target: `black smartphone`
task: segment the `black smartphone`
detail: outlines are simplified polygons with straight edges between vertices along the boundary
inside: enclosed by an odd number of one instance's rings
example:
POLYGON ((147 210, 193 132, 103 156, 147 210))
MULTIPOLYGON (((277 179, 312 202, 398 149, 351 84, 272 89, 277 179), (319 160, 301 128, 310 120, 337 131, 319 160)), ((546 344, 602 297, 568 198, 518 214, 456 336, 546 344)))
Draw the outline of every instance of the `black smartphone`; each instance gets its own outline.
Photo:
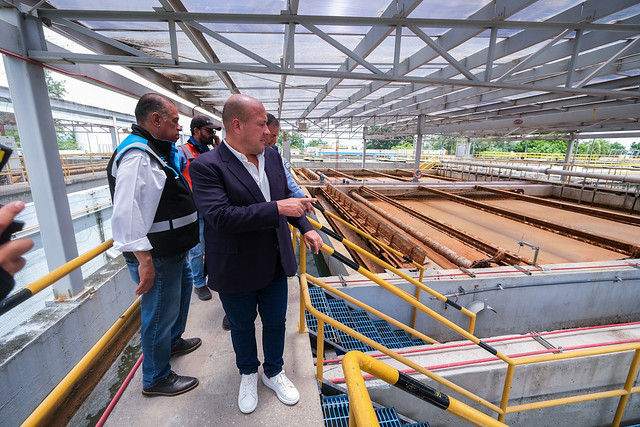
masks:
MULTIPOLYGON (((22 230, 25 223, 22 221, 14 220, 0 235, 0 244, 3 244, 10 240, 12 235, 17 232, 22 230)), ((11 155, 13 150, 9 147, 0 144, 0 171, 2 171, 6 165, 11 155)))

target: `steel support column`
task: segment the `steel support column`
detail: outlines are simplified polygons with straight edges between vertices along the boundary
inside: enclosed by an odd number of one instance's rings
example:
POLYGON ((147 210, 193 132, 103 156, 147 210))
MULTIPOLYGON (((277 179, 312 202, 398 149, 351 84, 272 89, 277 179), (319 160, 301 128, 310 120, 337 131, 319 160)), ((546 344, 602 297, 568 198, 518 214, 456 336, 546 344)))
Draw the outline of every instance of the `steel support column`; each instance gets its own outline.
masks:
MULTIPOLYGON (((423 134, 425 129, 426 115, 421 113, 418 117, 417 132, 417 138, 415 146, 415 153, 414 170, 419 170, 420 168, 422 148, 423 148, 423 134)), ((420 179, 414 176, 413 181, 417 183, 420 179)))
MULTIPOLYGON (((568 141, 567 148, 564 161, 563 170, 567 170, 568 169, 568 165, 571 161, 572 156, 575 142, 576 140, 573 133, 571 136, 569 140, 568 141)), ((567 182, 570 178, 566 176, 562 176, 561 179, 563 183, 567 182)))
POLYGON ((362 160, 362 169, 365 169, 366 167, 366 153, 367 143, 367 139, 366 135, 367 131, 366 127, 363 127, 363 141, 362 160))
POLYGON ((282 156, 291 163, 291 155, 290 142, 288 138, 287 137, 287 133, 283 131, 282 151, 282 156))
POLYGON ((120 139, 118 129, 117 122, 115 117, 112 117, 113 126, 110 130, 112 141, 112 149, 115 151, 120 143, 120 139))
MULTIPOLYGON (((69 205, 67 200, 66 187, 59 154, 55 130, 43 67, 4 54, 3 58, 25 161, 31 184, 31 189, 49 270, 53 270, 77 257, 78 253, 69 205)), ((21 41, 24 55, 29 49, 45 49, 44 38, 39 21, 30 17, 21 17, 16 10, 14 23, 21 41)), ((56 299, 72 297, 81 292, 84 287, 83 277, 80 268, 56 283, 53 288, 56 299)))

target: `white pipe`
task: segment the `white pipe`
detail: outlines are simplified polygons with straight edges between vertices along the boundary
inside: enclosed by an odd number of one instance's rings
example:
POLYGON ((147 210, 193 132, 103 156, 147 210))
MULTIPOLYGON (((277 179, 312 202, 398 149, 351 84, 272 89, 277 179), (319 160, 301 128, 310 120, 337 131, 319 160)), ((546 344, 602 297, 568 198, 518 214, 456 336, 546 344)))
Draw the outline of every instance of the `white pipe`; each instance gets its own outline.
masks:
POLYGON ((441 160, 442 163, 484 167, 508 169, 551 175, 569 176, 591 178, 605 180, 616 181, 624 183, 629 183, 640 184, 640 176, 626 176, 573 171, 567 171, 559 169, 547 168, 540 168, 525 166, 515 166, 490 163, 483 163, 467 161, 441 160))

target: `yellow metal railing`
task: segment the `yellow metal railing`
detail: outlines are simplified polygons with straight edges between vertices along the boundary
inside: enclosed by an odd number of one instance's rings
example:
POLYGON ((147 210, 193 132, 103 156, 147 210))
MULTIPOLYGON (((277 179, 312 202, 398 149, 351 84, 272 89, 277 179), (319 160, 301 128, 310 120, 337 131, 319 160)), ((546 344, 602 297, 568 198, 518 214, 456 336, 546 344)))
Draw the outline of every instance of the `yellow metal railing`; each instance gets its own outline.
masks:
MULTIPOLYGON (((636 155, 614 155, 592 154, 571 154, 569 161, 571 164, 611 166, 640 166, 640 156, 636 155)), ((545 161, 550 161, 557 162, 565 160, 566 153, 543 153, 521 152, 477 152, 473 155, 477 158, 489 159, 530 160, 545 161)))
MULTIPOLYGON (((88 153, 86 154, 61 154, 60 158, 63 174, 67 178, 73 175, 83 173, 89 173, 94 174, 98 172, 106 170, 107 165, 112 153, 88 153)), ((28 174, 25 165, 24 156, 18 156, 22 166, 18 169, 12 169, 9 161, 2 172, 0 172, 0 176, 5 178, 6 184, 12 184, 24 181, 29 182, 28 174)))
POLYGON ((113 245, 113 239, 109 239, 97 247, 81 255, 49 273, 41 278, 35 281, 9 296, 0 303, 0 316, 46 288, 107 250, 113 245))
POLYGON ((95 365, 98 359, 113 341, 124 326, 128 322, 139 313, 140 307, 140 297, 138 297, 130 307, 116 321, 111 327, 78 363, 49 394, 23 423, 22 427, 42 426, 51 425, 51 416, 53 412, 62 405, 67 397, 77 385, 78 381, 88 373, 95 365))
MULTIPOLYGON (((306 332, 304 315, 305 309, 313 316, 318 319, 317 360, 317 377, 319 381, 322 381, 323 374, 322 370, 323 364, 324 340, 324 325, 328 324, 396 360, 439 383, 480 404, 496 412, 500 413, 501 409, 495 405, 448 380, 419 365, 411 360, 376 342, 347 326, 324 314, 319 311, 312 306, 309 294, 307 280, 317 283, 318 279, 314 278, 306 273, 301 274, 301 304, 300 333, 306 332)), ((300 256, 301 264, 303 261, 305 251, 301 251, 300 256)))
MULTIPOLYGON (((586 350, 565 352, 525 358, 515 360, 499 352, 472 335, 472 326, 468 332, 421 304, 412 296, 380 278, 341 255, 336 257, 335 251, 325 245, 322 251, 344 262, 374 282, 469 340, 495 355, 495 359, 504 361, 507 365, 506 375, 499 407, 421 366, 315 309, 311 304, 308 288, 308 281, 386 320, 391 319, 393 324, 424 339, 422 334, 405 325, 400 325, 393 319, 306 273, 306 252, 300 242, 300 283, 301 291, 299 332, 305 332, 305 309, 318 320, 317 333, 317 377, 321 382, 323 377, 324 325, 328 324, 424 375, 444 386, 496 413, 498 418, 499 425, 504 422, 506 414, 573 403, 613 397, 621 397, 611 426, 619 426, 630 395, 640 392, 640 386, 633 386, 640 366, 640 343, 620 345, 586 350), (604 392, 585 394, 559 399, 553 399, 529 404, 509 406, 508 403, 516 366, 527 365, 543 362, 550 362, 604 354, 635 351, 624 387, 604 392)), ((414 279, 401 272, 345 239, 338 237, 342 243, 375 261, 414 284, 426 287, 422 284, 416 284, 414 279)), ((327 228, 310 219, 311 225, 326 233, 327 228)), ((297 229, 294 233, 294 245, 299 236, 297 229)), ((431 295, 440 295, 427 287, 431 295)), ((426 342, 434 342, 430 338, 426 342)), ((356 412, 360 409, 354 408, 356 412)))
POLYGON ((422 383, 374 358, 359 351, 350 351, 343 357, 342 364, 349 396, 349 425, 360 426, 379 426, 361 371, 364 371, 388 383, 462 419, 478 426, 505 426, 505 424, 496 420, 485 414, 461 402, 422 383))
POLYGON ((438 159, 437 161, 429 162, 422 163, 419 168, 421 170, 428 170, 432 169, 441 165, 441 163, 438 159))
MULTIPOLYGON (((22 426, 39 426, 50 425, 53 412, 58 409, 84 376, 93 369, 98 359, 109 346, 113 343, 121 329, 129 322, 138 315, 140 306, 140 298, 137 298, 133 303, 116 321, 111 327, 78 363, 49 394, 22 424, 22 426)), ((5 299, 2 303, 0 314, 5 312, 18 305, 25 300, 46 288, 113 246, 113 239, 110 239, 102 244, 58 268, 5 299)))
MULTIPOLYGON (((457 331, 466 338, 473 340, 473 331, 475 327, 476 315, 467 309, 458 305, 443 295, 435 291, 409 275, 391 265, 339 235, 330 230, 311 218, 308 218, 312 226, 338 240, 345 246, 368 258, 417 287, 443 302, 457 309, 470 318, 469 323, 468 331, 464 330, 420 303, 417 297, 408 293, 385 281, 369 271, 354 263, 348 265, 361 274, 413 305, 420 310, 435 318, 442 318, 442 323, 457 331)), ((334 249, 323 246, 322 251, 330 255, 334 255, 334 249)), ((344 257, 336 256, 340 261, 344 262, 344 257)))

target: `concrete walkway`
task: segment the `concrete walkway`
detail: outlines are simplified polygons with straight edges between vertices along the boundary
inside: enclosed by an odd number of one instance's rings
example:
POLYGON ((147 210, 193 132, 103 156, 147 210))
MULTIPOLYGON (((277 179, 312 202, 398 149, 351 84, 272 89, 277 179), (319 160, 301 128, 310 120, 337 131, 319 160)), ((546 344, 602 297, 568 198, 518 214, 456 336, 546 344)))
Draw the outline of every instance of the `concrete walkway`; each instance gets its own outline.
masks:
MULTIPOLYGON (((202 337, 203 345, 192 353, 172 359, 172 369, 179 374, 198 377, 200 383, 197 389, 176 397, 145 397, 141 394, 142 382, 140 368, 106 423, 107 426, 133 425, 138 426, 290 426, 323 426, 319 395, 308 335, 297 333, 299 318, 299 287, 297 277, 289 280, 289 302, 287 316, 287 333, 285 351, 285 371, 300 392, 301 398, 297 405, 289 407, 278 400, 274 392, 258 381, 259 404, 253 414, 245 415, 240 412, 237 405, 237 395, 240 381, 229 332, 223 330, 221 326, 224 313, 216 293, 211 301, 201 301, 193 294, 185 337, 202 337)), ((259 357, 262 357, 261 342, 261 324, 258 319, 256 326, 258 337, 259 357)))

